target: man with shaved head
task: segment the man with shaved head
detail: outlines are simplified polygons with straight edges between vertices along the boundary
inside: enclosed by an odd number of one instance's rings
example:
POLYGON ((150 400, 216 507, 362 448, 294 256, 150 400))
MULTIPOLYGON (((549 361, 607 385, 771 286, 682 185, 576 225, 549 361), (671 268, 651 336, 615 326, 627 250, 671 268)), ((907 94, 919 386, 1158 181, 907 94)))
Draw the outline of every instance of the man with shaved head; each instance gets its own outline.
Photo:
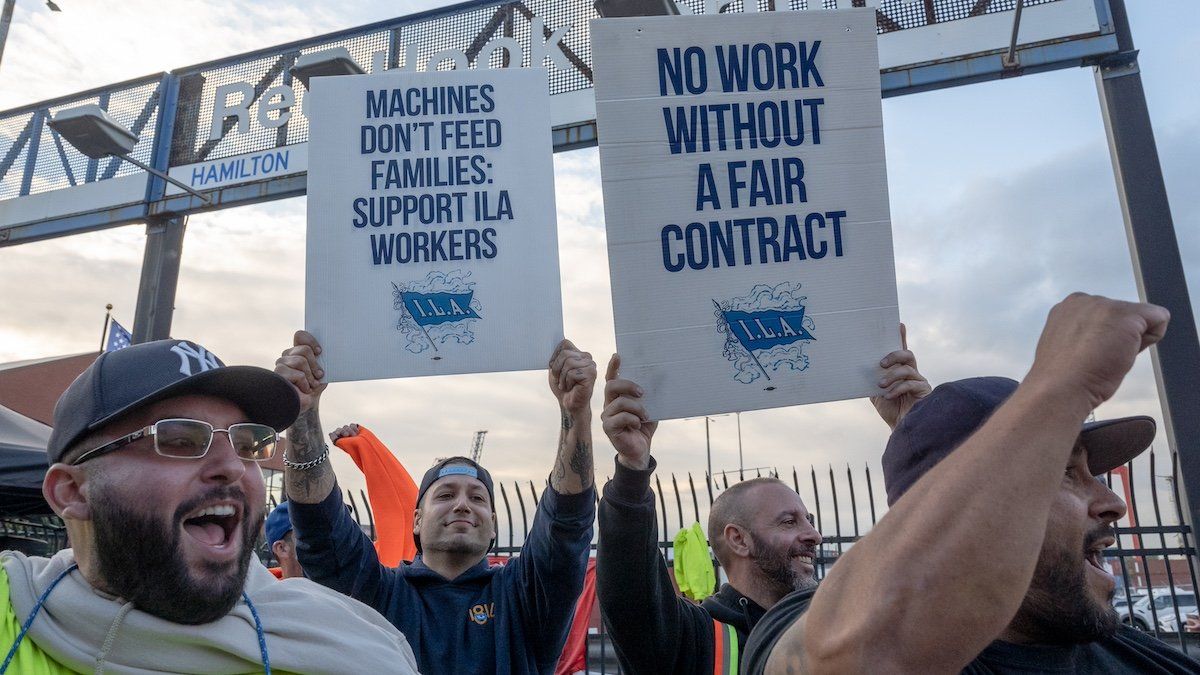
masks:
MULTIPOLYGON (((777 478, 757 478, 734 484, 716 498, 709 513, 708 536, 715 556, 730 580, 698 607, 676 595, 660 552, 654 496, 648 485, 656 464, 649 447, 658 423, 649 420, 642 402, 643 390, 634 382, 619 378, 620 357, 614 355, 608 367, 603 427, 617 452, 614 478, 605 486, 599 508, 597 588, 601 609, 624 673, 737 673, 742 646, 758 619, 785 594, 816 585, 814 565, 821 539, 799 495, 777 478)), ((914 355, 905 348, 887 355, 881 362, 880 396, 871 399, 888 426, 894 426, 913 404, 931 390, 918 371, 914 355)))
POLYGON ((775 477, 759 477, 736 483, 723 492, 713 501, 708 520, 709 541, 715 557, 731 578, 748 579, 743 587, 764 586, 767 596, 781 590, 783 594, 816 585, 813 568, 821 536, 812 525, 812 519, 795 491, 784 482, 775 477), (786 524, 795 523, 803 532, 798 545, 789 545, 786 536, 781 539, 770 529, 763 525, 774 521, 786 524))

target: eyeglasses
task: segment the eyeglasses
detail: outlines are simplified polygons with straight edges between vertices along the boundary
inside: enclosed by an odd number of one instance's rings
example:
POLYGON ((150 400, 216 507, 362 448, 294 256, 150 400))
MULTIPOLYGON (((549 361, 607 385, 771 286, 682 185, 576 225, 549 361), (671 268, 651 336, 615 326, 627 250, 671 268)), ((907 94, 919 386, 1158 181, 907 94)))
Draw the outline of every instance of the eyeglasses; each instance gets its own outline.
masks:
POLYGON ((189 419, 164 419, 111 442, 83 453, 72 463, 78 465, 85 461, 119 449, 149 435, 153 438, 155 451, 161 456, 189 459, 198 459, 205 456, 210 447, 215 433, 226 433, 237 455, 244 460, 260 462, 269 459, 273 454, 277 444, 277 434, 271 426, 254 423, 236 423, 225 429, 216 429, 207 422, 189 419))

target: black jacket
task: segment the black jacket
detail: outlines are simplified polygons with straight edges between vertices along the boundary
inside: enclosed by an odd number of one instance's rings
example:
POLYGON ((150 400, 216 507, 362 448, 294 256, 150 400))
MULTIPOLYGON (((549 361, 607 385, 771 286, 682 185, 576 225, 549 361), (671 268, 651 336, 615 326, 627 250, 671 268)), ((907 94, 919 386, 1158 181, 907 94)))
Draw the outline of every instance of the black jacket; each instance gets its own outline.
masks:
POLYGON ((656 465, 652 457, 650 465, 646 471, 634 471, 617 462, 613 479, 604 488, 599 507, 599 535, 597 561, 597 591, 602 614, 623 670, 633 674, 713 674, 717 632, 714 620, 733 627, 741 654, 749 632, 766 611, 727 584, 697 607, 674 592, 665 561, 660 553, 654 496, 648 485, 656 465))

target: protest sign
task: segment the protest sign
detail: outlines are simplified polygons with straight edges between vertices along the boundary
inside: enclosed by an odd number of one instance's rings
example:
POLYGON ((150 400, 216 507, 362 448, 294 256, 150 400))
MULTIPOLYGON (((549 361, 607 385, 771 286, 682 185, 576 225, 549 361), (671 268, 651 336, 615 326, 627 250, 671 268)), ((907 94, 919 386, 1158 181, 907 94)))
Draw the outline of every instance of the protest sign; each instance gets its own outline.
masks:
POLYGON ((551 349, 563 335, 546 72, 538 68, 429 72, 314 78, 309 103, 308 225, 305 326, 323 345, 322 361, 328 381, 545 368, 551 349))
POLYGON ((898 312, 887 189, 874 9, 604 19, 592 21, 598 131, 617 345, 623 361, 622 374, 645 387, 647 412, 656 420, 858 397, 878 393, 879 359, 899 346, 898 312))

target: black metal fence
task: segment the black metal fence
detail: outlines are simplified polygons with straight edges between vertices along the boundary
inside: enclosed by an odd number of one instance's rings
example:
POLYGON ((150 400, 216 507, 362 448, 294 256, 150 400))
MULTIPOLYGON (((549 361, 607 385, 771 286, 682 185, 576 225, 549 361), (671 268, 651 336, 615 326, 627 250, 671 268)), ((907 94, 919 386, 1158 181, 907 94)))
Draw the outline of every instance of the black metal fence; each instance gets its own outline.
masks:
MULTIPOLYGON (((1187 615, 1197 611, 1196 547, 1191 530, 1184 524, 1178 481, 1178 460, 1176 454, 1150 451, 1127 465, 1101 477, 1128 505, 1128 513, 1117 522, 1118 545, 1106 551, 1108 567, 1119 580, 1114 605, 1123 621, 1195 656, 1200 655, 1200 634, 1185 633, 1187 615)), ((667 562, 672 559, 673 534, 697 521, 705 526, 712 501, 730 486, 745 479, 764 476, 778 477, 800 494, 824 540, 815 563, 817 577, 821 579, 841 555, 870 530, 887 509, 881 476, 869 466, 830 465, 805 469, 765 467, 716 473, 711 481, 691 473, 657 472, 651 484, 657 506, 662 552, 667 562)), ((531 524, 542 488, 529 480, 496 483, 498 527, 496 555, 517 555, 531 524)), ((612 646, 594 608, 589 633, 588 671, 601 673, 620 673, 612 646)), ((347 505, 367 533, 374 536, 374 519, 366 492, 347 493, 347 505)), ((600 486, 607 478, 598 478, 600 486)))
MULTIPOLYGON (((1195 534, 1185 525, 1178 481, 1178 456, 1152 450, 1101 478, 1128 504, 1128 513, 1117 523, 1118 545, 1106 551, 1109 568, 1119 578, 1114 606, 1124 622, 1152 634, 1194 656, 1200 655, 1200 644, 1185 630, 1188 615, 1197 611, 1197 585, 1195 534)), ((672 535, 695 522, 706 524, 710 505, 719 494, 741 480, 768 475, 782 479, 800 494, 824 539, 816 561, 817 577, 822 577, 841 555, 870 530, 887 509, 881 477, 869 467, 831 466, 778 470, 773 467, 718 473, 710 480, 690 474, 659 470, 652 482, 658 512, 661 549, 666 560, 672 559, 672 535)), ((532 522, 542 490, 533 481, 501 481, 496 484, 498 531, 496 555, 517 555, 532 522)), ((10 517, 0 519, 0 547, 45 556, 67 545, 66 530, 57 518, 10 517)), ((619 672, 612 646, 593 606, 588 641, 588 671, 604 673, 619 672)), ((365 490, 346 492, 346 502, 353 516, 369 536, 375 537, 377 523, 365 490)), ((263 546, 258 553, 269 563, 270 553, 263 546)))

